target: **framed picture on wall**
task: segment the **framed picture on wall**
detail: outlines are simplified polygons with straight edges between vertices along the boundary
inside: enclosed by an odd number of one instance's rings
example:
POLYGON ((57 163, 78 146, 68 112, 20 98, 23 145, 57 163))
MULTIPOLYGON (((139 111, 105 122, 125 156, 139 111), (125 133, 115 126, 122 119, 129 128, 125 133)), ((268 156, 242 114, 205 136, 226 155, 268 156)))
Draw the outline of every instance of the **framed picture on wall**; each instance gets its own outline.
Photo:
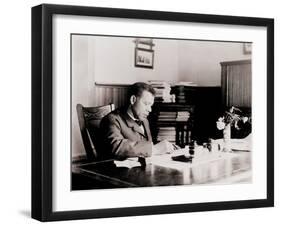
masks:
MULTIPOLYGON (((273 102, 273 55, 273 35, 274 23, 273 19, 152 11, 43 4, 32 8, 32 217, 41 221, 47 221, 158 214, 199 211, 267 207, 273 206, 274 198, 273 145, 274 141, 273 102), (163 109, 156 114, 160 122, 149 126, 158 131, 158 138, 165 136, 172 139, 164 144, 171 144, 174 150, 168 153, 141 155, 123 158, 100 158, 97 151, 100 147, 105 153, 108 149, 100 131, 104 128, 101 120, 121 112, 119 108, 129 97, 131 102, 124 115, 116 120, 119 124, 113 128, 130 125, 133 131, 142 135, 140 139, 148 139, 150 147, 158 144, 150 140, 147 130, 150 121, 146 120, 149 112, 154 113, 152 109, 163 109), (226 101, 221 105, 227 107, 222 117, 218 117, 213 121, 208 121, 209 116, 204 118, 208 130, 210 125, 217 125, 219 129, 226 127, 226 115, 239 119, 239 123, 250 122, 251 133, 250 140, 230 138, 232 147, 227 151, 219 145, 226 145, 223 139, 212 140, 202 143, 184 140, 188 135, 183 132, 190 121, 194 119, 198 134, 203 134, 193 114, 203 112, 210 108, 206 84, 208 90, 214 88, 219 95, 215 98, 226 101), (138 102, 148 106, 141 121, 138 112, 128 111, 137 101, 143 100, 144 95, 148 95, 145 102, 138 102), (142 93, 138 95, 130 93, 134 82, 143 87, 142 93), (241 51, 245 43, 251 43, 252 52, 246 55, 241 51), (249 107, 246 115, 242 115, 243 110, 235 108, 242 102, 249 107), (188 102, 191 96, 201 101, 202 105, 188 102), (194 96, 191 90, 202 90, 200 95, 194 96), (183 138, 181 148, 177 147, 178 138, 183 138), (223 84, 236 83, 231 89, 223 84), (101 142, 99 148, 95 146, 97 139, 101 142), (154 70, 143 70, 137 67, 149 68, 154 70)), ((116 141, 119 148, 127 139, 132 146, 139 143, 123 137, 116 141)), ((233 127, 241 126, 233 121, 233 127)))
POLYGON ((244 54, 251 54, 252 52, 252 43, 244 43, 243 48, 244 54))
POLYGON ((149 49, 139 48, 135 48, 135 65, 136 67, 153 68, 154 55, 154 51, 149 49))

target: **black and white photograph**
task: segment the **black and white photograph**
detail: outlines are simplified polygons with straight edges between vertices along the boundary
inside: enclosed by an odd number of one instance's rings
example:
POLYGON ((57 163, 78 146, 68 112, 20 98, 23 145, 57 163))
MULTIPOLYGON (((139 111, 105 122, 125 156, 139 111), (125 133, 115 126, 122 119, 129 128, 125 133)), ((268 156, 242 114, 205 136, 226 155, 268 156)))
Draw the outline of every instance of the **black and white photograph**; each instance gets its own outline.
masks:
POLYGON ((1 225, 37 226, 49 221, 51 225, 69 226, 76 224, 80 226, 157 226, 205 225, 226 226, 257 226, 280 221, 281 203, 281 164, 279 164, 281 143, 281 88, 281 53, 281 15, 278 0, 254 1, 236 0, 231 4, 223 0, 156 1, 146 0, 97 0, 85 1, 69 0, 27 1, 4 1, 1 5, 1 95, 1 201, 0 205, 1 225))
POLYGON ((274 21, 269 18, 258 18, 172 12, 43 4, 32 8, 32 116, 32 218, 42 221, 130 216, 266 207, 274 206, 273 146, 273 71, 273 33, 274 21))
POLYGON ((253 43, 245 42, 177 39, 173 38, 112 36, 89 34, 71 34, 71 106, 72 114, 71 129, 72 133, 71 146, 72 155, 71 174, 71 187, 72 191, 81 190, 125 188, 162 186, 181 186, 222 185, 252 183, 252 104, 252 56, 250 51, 245 52, 245 45, 248 51, 253 43))

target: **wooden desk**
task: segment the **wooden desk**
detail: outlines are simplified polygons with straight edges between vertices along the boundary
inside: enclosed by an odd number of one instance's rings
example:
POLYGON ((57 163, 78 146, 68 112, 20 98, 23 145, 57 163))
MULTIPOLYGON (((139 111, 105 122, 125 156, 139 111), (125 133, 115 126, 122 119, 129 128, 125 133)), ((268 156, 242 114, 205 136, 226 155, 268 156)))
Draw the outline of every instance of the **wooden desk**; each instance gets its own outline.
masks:
MULTIPOLYGON (((214 153, 207 153, 195 156, 192 163, 178 162, 171 159, 171 155, 175 155, 178 153, 168 154, 147 159, 147 164, 145 168, 141 167, 139 163, 133 160, 119 161, 114 162, 110 161, 91 163, 79 165, 73 167, 73 173, 86 177, 93 183, 89 183, 85 189, 108 188, 131 187, 163 186, 176 185, 184 185, 207 184, 219 183, 223 184, 251 182, 252 173, 251 172, 251 152, 242 152, 229 153, 220 152, 214 153), (102 186, 97 185, 102 181, 102 186)), ((73 188, 75 191, 75 186, 73 188)))

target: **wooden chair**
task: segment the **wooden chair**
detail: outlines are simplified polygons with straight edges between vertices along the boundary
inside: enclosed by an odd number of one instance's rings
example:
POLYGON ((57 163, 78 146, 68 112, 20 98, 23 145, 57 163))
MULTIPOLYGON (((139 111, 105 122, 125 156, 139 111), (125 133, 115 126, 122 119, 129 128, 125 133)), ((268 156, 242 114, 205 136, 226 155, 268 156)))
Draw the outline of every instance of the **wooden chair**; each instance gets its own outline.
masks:
POLYGON ((92 107, 85 107, 80 104, 77 104, 76 108, 77 112, 80 129, 83 142, 87 157, 88 161, 94 161, 98 159, 99 158, 97 150, 98 150, 99 146, 100 137, 99 128, 100 122, 102 118, 113 110, 114 110, 114 104, 104 105, 106 106, 92 107))

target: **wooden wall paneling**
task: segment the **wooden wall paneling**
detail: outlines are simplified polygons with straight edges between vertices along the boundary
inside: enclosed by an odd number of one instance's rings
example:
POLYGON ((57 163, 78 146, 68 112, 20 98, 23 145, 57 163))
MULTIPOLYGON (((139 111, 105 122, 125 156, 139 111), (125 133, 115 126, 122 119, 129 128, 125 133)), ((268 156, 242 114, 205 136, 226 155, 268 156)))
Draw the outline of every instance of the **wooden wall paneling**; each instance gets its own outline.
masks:
POLYGON ((222 69, 221 67, 221 76, 222 96, 224 105, 229 107, 233 105, 240 107, 251 107, 252 91, 252 79, 251 60, 243 60, 239 61, 221 62, 222 69))
POLYGON ((97 106, 108 105, 106 104, 112 103, 114 104, 116 108, 123 106, 126 102, 127 100, 128 86, 130 85, 118 84, 100 84, 96 83, 95 85, 96 89, 96 100, 97 106))

